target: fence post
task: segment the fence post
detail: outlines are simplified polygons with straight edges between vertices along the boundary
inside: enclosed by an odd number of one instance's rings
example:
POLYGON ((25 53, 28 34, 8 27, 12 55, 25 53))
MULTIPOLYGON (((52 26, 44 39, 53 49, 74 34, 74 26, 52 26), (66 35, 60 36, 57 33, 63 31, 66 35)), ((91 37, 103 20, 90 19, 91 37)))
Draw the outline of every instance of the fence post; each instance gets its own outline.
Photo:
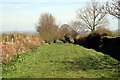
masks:
POLYGON ((7 43, 8 41, 8 34, 7 36, 7 43))
POLYGON ((11 41, 12 41, 13 44, 14 41, 13 37, 11 41))

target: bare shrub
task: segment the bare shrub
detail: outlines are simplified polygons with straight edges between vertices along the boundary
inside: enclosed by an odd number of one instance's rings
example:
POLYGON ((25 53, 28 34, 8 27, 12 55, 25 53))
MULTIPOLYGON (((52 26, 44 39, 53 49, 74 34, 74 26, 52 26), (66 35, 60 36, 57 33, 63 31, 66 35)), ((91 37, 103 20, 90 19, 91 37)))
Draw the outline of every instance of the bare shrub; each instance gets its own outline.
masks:
POLYGON ((37 25, 36 29, 41 35, 45 40, 50 40, 48 41, 52 42, 57 39, 58 34, 57 36, 58 30, 58 26, 57 26, 55 21, 55 17, 48 13, 43 13, 45 14, 41 14, 38 25, 37 25))
POLYGON ((71 28, 68 24, 65 24, 61 25, 61 26, 59 30, 59 39, 63 39, 64 41, 64 38, 67 34, 67 38, 68 37, 72 39, 73 38, 74 39, 77 34, 77 32, 71 28))

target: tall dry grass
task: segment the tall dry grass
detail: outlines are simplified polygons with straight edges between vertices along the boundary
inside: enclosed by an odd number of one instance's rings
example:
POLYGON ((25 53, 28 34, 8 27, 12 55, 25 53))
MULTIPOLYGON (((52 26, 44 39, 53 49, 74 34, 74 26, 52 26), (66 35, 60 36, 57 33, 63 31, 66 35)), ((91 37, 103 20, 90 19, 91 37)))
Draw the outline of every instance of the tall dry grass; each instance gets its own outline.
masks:
POLYGON ((35 46, 44 44, 44 42, 41 36, 40 36, 36 34, 37 35, 33 34, 29 35, 28 34, 16 33, 12 33, 10 34, 2 34, 2 38, 0 44, 1 47, 0 52, 1 56, 2 54, 2 59, 3 63, 9 62, 9 61, 13 59, 14 56, 18 55, 27 51, 32 51, 32 48, 35 46))

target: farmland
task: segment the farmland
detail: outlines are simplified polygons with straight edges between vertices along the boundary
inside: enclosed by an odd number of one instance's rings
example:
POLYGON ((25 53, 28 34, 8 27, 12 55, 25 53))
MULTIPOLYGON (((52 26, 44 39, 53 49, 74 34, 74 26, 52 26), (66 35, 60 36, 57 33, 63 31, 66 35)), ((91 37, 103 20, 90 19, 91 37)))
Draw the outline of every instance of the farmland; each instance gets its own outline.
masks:
POLYGON ((3 67, 3 78, 117 78, 120 76, 119 71, 120 63, 116 60, 107 55, 104 54, 91 49, 87 49, 81 46, 67 43, 65 44, 59 41, 57 43, 49 44, 51 45, 46 44, 34 47, 33 50, 34 51, 27 52, 23 54, 16 56, 12 62, 8 64, 5 64, 1 67, 3 67))

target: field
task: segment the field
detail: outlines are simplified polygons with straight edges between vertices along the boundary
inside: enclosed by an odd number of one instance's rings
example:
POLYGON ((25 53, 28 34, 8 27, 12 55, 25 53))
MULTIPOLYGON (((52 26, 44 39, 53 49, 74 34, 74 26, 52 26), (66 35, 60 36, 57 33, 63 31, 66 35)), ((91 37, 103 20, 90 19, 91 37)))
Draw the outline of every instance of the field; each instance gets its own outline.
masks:
POLYGON ((33 51, 28 52, 17 56, 16 57, 11 63, 3 65, 3 78, 116 78, 120 77, 119 69, 120 65, 120 63, 116 60, 107 55, 104 54, 91 49, 87 49, 81 46, 67 43, 65 44, 61 42, 56 42, 58 43, 49 44, 51 45, 46 44, 34 47, 33 51))

